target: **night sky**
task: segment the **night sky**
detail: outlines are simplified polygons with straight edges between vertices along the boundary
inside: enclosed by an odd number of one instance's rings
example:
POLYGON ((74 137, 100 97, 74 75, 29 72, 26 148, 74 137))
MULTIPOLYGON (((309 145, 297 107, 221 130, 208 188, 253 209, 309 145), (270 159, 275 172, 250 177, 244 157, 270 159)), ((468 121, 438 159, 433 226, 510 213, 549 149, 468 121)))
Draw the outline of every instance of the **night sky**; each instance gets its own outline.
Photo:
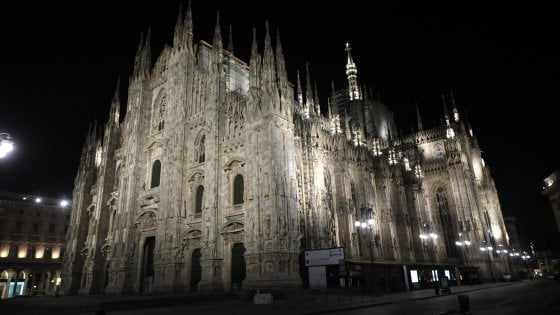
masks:
MULTIPOLYGON (((469 2, 463 4, 429 5, 382 4, 365 1, 346 1, 305 4, 301 1, 280 1, 274 5, 244 1, 193 1, 194 37, 211 43, 217 9, 221 11, 222 34, 227 48, 228 25, 233 25, 234 53, 248 63, 251 41, 251 27, 257 27, 262 52, 265 19, 269 21, 272 32, 279 28, 290 79, 295 83, 296 71, 304 72, 306 60, 310 62, 312 78, 318 82, 321 102, 325 103, 333 79, 337 88, 346 88, 344 41, 351 41, 360 84, 370 85, 394 112, 399 129, 406 135, 415 124, 414 101, 418 101, 426 129, 438 125, 442 118, 441 94, 453 91, 460 111, 466 112, 496 182, 504 215, 515 215, 528 240, 534 242, 536 248, 560 248, 560 237, 553 221, 552 210, 547 198, 542 195, 542 180, 560 166, 558 152, 558 106, 560 79, 559 21, 550 8, 527 3, 522 6, 510 2, 505 5, 469 2)), ((0 190, 34 194, 50 197, 70 197, 83 143, 89 126, 95 120, 105 124, 117 80, 127 83, 141 34, 151 26, 153 57, 157 56, 165 43, 171 44, 180 0, 168 1, 77 1, 73 4, 59 4, 44 1, 0 4, 0 132, 10 132, 16 143, 16 150, 8 157, 0 161, 0 190)), ((126 83, 120 99, 126 100, 126 83)))

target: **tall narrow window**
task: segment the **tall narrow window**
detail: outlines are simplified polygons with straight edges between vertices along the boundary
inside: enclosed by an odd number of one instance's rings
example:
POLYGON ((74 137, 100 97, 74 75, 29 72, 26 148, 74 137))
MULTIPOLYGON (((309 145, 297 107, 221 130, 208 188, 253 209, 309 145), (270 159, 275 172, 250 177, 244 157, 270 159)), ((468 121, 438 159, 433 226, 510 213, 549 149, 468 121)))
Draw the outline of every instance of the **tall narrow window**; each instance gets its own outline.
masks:
POLYGON ((244 180, 243 175, 239 174, 237 175, 236 175, 234 179, 233 196, 233 204, 235 205, 244 203, 244 180))
POLYGON ((195 214, 200 214, 202 211, 203 196, 204 192, 204 187, 201 185, 199 185, 196 190, 195 210, 195 214))
POLYGON ((455 243, 453 228, 451 222, 447 197, 446 193, 444 189, 440 187, 436 192, 436 201, 443 230, 443 237, 446 249, 446 253, 448 257, 457 257, 457 251, 454 241, 455 243))
POLYGON ((15 229, 15 233, 22 233, 22 227, 23 223, 18 221, 17 223, 16 221, 15 229))
POLYGON ((199 147, 199 163, 201 163, 205 161, 205 136, 202 136, 200 140, 199 147))
POLYGON ((150 188, 158 187, 160 184, 161 164, 162 163, 158 160, 157 160, 152 164, 151 181, 150 188))

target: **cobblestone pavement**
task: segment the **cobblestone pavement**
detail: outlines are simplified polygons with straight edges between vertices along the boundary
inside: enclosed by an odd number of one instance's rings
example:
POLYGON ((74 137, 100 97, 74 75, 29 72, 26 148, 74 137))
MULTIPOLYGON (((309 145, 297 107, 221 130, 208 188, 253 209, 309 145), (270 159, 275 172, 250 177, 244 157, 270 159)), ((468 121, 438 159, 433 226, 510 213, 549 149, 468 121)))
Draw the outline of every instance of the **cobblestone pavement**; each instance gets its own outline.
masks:
POLYGON ((230 315, 241 314, 308 314, 319 314, 396 303, 405 300, 418 300, 435 298, 477 290, 482 290, 499 286, 520 284, 518 282, 500 282, 458 286, 451 287, 451 292, 436 296, 433 289, 429 289, 371 295, 341 290, 331 291, 293 290, 275 300, 270 304, 254 304, 253 300, 245 299, 233 294, 195 294, 157 295, 99 295, 77 296, 43 297, 25 297, 6 300, 0 300, 0 314, 5 315, 13 314, 24 315, 42 314, 40 315, 58 314, 66 315, 81 314, 139 315, 146 314, 226 314, 230 315))

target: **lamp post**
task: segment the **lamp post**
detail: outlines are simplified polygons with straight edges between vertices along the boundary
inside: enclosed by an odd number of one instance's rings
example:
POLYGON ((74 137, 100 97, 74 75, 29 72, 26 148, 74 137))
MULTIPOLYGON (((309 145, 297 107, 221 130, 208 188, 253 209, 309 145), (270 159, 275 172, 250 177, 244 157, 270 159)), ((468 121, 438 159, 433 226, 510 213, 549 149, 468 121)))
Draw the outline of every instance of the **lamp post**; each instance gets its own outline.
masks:
POLYGON ((500 256, 502 260, 504 268, 504 274, 503 278, 507 281, 508 280, 508 276, 507 275, 509 274, 508 267, 505 260, 504 256, 507 256, 508 252, 508 250, 507 249, 503 249, 503 245, 499 244, 501 245, 498 245, 500 249, 496 250, 496 251, 500 256))
POLYGON ((371 276, 370 283, 373 284, 373 274, 374 254, 373 245, 374 247, 373 225, 374 227, 373 213, 373 209, 368 207, 364 207, 359 209, 359 214, 356 210, 356 215, 355 226, 358 231, 361 229, 367 229, 369 233, 368 232, 369 238, 369 247, 371 263, 370 278, 371 276))
POLYGON ((13 142, 11 136, 7 133, 0 133, 0 159, 3 158, 9 154, 14 149, 13 142))
POLYGON ((515 251, 517 250, 516 249, 512 249, 512 250, 509 254, 509 255, 511 258, 511 264, 512 262, 511 268, 513 273, 516 278, 519 276, 519 269, 517 261, 517 259, 520 255, 520 253, 515 251))
POLYGON ((370 252, 370 256, 372 264, 374 263, 373 248, 374 241, 373 234, 373 228, 374 222, 372 214, 373 210, 370 208, 359 208, 360 213, 356 215, 355 227, 358 229, 365 229, 369 230, 370 234, 370 238, 369 240, 370 244, 369 248, 370 252))
POLYGON ((495 277, 492 263, 491 259, 491 255, 493 250, 493 247, 489 246, 485 246, 487 247, 482 247, 479 249, 483 252, 488 252, 488 262, 492 278, 494 282, 496 281, 495 277))
POLYGON ((528 260, 532 257, 525 252, 523 253, 525 254, 520 257, 523 259, 524 263, 527 273, 528 276, 531 281, 533 279, 532 274, 529 269, 527 264, 527 260, 528 260))
POLYGON ((461 254, 462 254, 466 265, 467 271, 466 275, 467 275, 469 283, 471 286, 473 285, 472 280, 470 273, 469 263, 468 258, 468 248, 471 244, 471 242, 467 240, 463 240, 462 237, 462 233, 459 233, 459 237, 460 241, 457 241, 455 245, 460 246, 461 250, 461 254))
POLYGON ((432 268, 431 272, 432 274, 432 278, 438 278, 438 281, 432 281, 434 282, 434 286, 435 294, 439 296, 439 276, 437 271, 435 268, 435 261, 434 244, 436 240, 438 237, 435 233, 431 233, 425 234, 423 233, 418 236, 422 239, 423 243, 427 241, 429 241, 429 243, 428 248, 431 261, 432 268))

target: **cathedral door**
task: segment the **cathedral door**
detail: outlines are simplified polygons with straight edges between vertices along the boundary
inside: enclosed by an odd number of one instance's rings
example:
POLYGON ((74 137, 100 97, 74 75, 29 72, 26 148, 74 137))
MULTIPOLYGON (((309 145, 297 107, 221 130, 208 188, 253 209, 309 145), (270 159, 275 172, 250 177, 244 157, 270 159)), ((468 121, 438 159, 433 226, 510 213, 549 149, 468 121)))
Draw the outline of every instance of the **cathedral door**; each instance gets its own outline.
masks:
POLYGON ((155 237, 147 237, 144 244, 142 274, 142 288, 141 292, 146 293, 151 292, 152 290, 154 279, 154 270, 153 265, 154 259, 155 237))
POLYGON ((202 269, 200 259, 201 261, 201 250, 199 249, 195 249, 192 254, 191 265, 191 276, 190 278, 191 292, 196 292, 197 290, 197 286, 201 279, 202 273, 202 269))
POLYGON ((242 283, 245 278, 246 274, 246 269, 244 257, 245 248, 243 243, 235 243, 232 248, 232 252, 231 275, 231 288, 233 291, 242 289, 242 283))

